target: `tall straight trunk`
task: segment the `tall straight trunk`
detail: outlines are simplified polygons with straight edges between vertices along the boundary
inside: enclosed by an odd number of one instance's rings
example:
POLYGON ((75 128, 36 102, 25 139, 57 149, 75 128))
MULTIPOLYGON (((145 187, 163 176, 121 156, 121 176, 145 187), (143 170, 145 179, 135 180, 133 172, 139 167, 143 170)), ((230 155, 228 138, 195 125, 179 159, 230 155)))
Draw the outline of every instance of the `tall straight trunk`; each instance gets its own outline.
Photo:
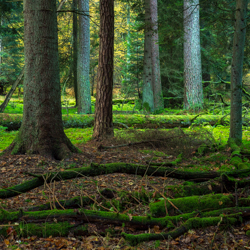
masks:
POLYGON ((242 142, 242 76, 243 68, 244 50, 246 31, 247 8, 248 0, 236 0, 236 6, 235 27, 233 45, 233 53, 231 69, 231 100, 230 123, 230 134, 229 139, 234 140, 239 146, 242 142))
POLYGON ((200 36, 199 13, 199 0, 184 0, 184 109, 197 109, 199 110, 203 108, 203 99, 202 76, 201 62, 200 41, 200 36))
POLYGON ((90 61, 90 29, 89 6, 89 0, 78 0, 78 5, 79 9, 83 14, 79 15, 79 44, 78 48, 77 69, 77 82, 78 86, 77 90, 78 96, 78 113, 84 113, 91 114, 91 106, 90 83, 89 75, 90 61))
MULTIPOLYGON (((2 60, 3 46, 2 35, 0 38, 0 64, 2 64, 2 60)), ((1 14, 0 19, 0 23, 2 28, 3 22, 3 18, 1 14)))
POLYGON ((130 25, 130 6, 131 5, 127 4, 127 26, 128 30, 127 35, 127 80, 129 83, 130 79, 129 67, 131 55, 131 42, 130 25))
POLYGON ((97 139, 107 138, 114 135, 112 116, 112 101, 113 79, 113 67, 114 45, 114 0, 100 0, 100 39, 99 52, 98 71, 98 75, 96 91, 96 95, 95 116, 93 137, 97 139))
POLYGON ((50 158, 61 159, 67 156, 71 152, 77 152, 77 150, 66 136, 63 129, 61 109, 60 86, 59 74, 58 51, 57 23, 56 6, 56 0, 24 0, 24 36, 25 58, 24 87, 24 94, 23 121, 19 133, 7 150, 11 150, 14 153, 37 153, 50 158))
POLYGON ((160 71, 159 47, 158 40, 158 15, 157 0, 150 0, 151 23, 152 31, 152 40, 151 38, 152 46, 152 81, 153 87, 154 103, 154 107, 155 111, 164 109, 164 104, 163 100, 162 89, 160 71))
MULTIPOLYGON (((78 26, 77 17, 77 13, 73 12, 73 47, 73 82, 75 96, 76 102, 76 106, 78 106, 77 88, 77 50, 78 26)), ((77 9, 77 0, 73 0, 72 3, 72 8, 75 12, 77 9)))
POLYGON ((150 110, 154 112, 154 100, 153 89, 152 68, 152 39, 151 16, 150 11, 150 0, 145 0, 145 27, 144 32, 145 36, 144 41, 144 53, 143 74, 143 105, 149 106, 150 110))

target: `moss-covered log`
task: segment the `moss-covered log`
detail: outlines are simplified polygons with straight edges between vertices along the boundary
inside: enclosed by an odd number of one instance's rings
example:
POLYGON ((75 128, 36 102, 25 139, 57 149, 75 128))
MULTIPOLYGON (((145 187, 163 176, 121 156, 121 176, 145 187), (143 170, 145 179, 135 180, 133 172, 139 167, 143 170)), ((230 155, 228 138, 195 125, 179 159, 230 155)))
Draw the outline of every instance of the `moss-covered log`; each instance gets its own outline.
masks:
MULTIPOLYGON (((233 207, 237 205, 235 197, 231 193, 230 195, 218 194, 213 195, 212 193, 208 195, 200 196, 196 196, 186 197, 174 199, 169 199, 169 202, 163 200, 155 203, 151 203, 150 208, 151 214, 155 217, 166 216, 166 212, 170 215, 174 215, 182 213, 189 213, 193 211, 205 211, 216 210, 224 208, 233 207)), ((246 206, 250 205, 250 198, 241 198, 237 201, 240 206, 246 206)))
MULTIPOLYGON (((58 181, 76 178, 83 176, 96 176, 104 174, 119 173, 135 174, 143 176, 145 175, 158 176, 166 176, 179 179, 190 180, 198 180, 202 181, 215 178, 220 177, 221 173, 213 171, 209 172, 202 172, 198 171, 194 172, 187 171, 183 171, 173 168, 166 167, 162 167, 146 166, 137 164, 121 163, 99 164, 92 163, 90 167, 86 167, 75 169, 71 169, 66 171, 49 173, 42 175, 34 175, 37 177, 33 179, 9 188, 1 189, 0 192, 0 197, 1 199, 13 197, 31 190, 44 184, 45 180, 49 183, 54 181, 58 181)), ((250 174, 250 169, 244 169, 242 170, 237 170, 225 172, 223 173, 233 177, 246 176, 250 174)))
MULTIPOLYGON (((174 229, 176 224, 184 222, 183 226, 188 230, 194 228, 204 227, 206 226, 215 225, 223 219, 223 223, 225 222, 224 218, 237 218, 237 220, 233 220, 234 223, 242 217, 249 217, 250 213, 250 207, 243 207, 239 208, 233 207, 235 208, 228 208, 207 212, 195 212, 174 216, 167 216, 163 218, 153 218, 149 216, 130 216, 123 214, 109 212, 93 211, 82 209, 77 210, 73 209, 65 210, 55 210, 39 212, 9 212, 5 210, 0 210, 0 220, 1 224, 6 223, 6 227, 3 224, 0 230, 0 235, 6 236, 6 228, 10 226, 8 222, 20 222, 14 228, 18 235, 25 237, 36 235, 40 237, 57 236, 67 236, 71 231, 77 235, 86 233, 87 227, 86 223, 92 222, 104 224, 110 224, 123 225, 139 229, 147 229, 158 224, 160 229, 166 228, 175 230, 169 235, 174 238, 187 231, 180 230, 180 228, 174 229), (172 233, 177 231, 179 234, 172 233), (76 220, 78 224, 74 224, 76 220)), ((145 234, 136 236, 130 235, 123 235, 133 244, 137 244, 141 241, 163 239, 159 236, 168 236, 168 234, 163 233, 159 234, 145 234)))
POLYGON ((134 235, 130 234, 122 233, 123 237, 130 242, 131 245, 136 245, 142 242, 156 240, 165 240, 169 238, 170 237, 174 239, 180 236, 188 231, 188 230, 211 226, 214 226, 221 222, 228 225, 233 225, 240 221, 240 214, 235 214, 237 215, 223 216, 204 218, 191 218, 189 219, 179 227, 168 233, 149 234, 145 233, 145 234, 134 235))

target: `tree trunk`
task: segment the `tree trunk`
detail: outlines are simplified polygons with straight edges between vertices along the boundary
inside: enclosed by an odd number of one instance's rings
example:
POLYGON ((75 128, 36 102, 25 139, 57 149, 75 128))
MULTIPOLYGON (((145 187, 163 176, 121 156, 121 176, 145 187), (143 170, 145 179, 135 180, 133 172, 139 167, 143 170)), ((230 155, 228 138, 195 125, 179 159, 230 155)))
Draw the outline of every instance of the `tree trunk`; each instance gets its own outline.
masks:
POLYGON ((24 32, 25 54, 24 91, 24 98, 23 121, 19 133, 13 142, 7 150, 12 150, 13 154, 22 153, 37 153, 51 158, 60 159, 64 158, 71 152, 77 152, 77 150, 66 136, 63 129, 61 109, 59 73, 58 52, 56 0, 24 0, 24 32))
POLYGON ((150 0, 151 20, 152 34, 152 38, 151 40, 152 44, 151 49, 152 47, 152 81, 153 85, 154 105, 154 109, 156 110, 160 110, 164 109, 164 105, 162 93, 161 77, 160 72, 160 63, 159 54, 158 33, 158 15, 157 0, 150 0))
POLYGON ((152 55, 151 51, 152 39, 151 18, 150 11, 150 0, 145 0, 145 27, 144 32, 145 36, 144 41, 144 53, 143 74, 143 104, 146 109, 147 105, 149 107, 151 111, 154 111, 154 101, 153 88, 152 67, 152 55))
POLYGON ((113 75, 113 66, 114 44, 114 0, 100 0, 100 39, 99 52, 98 73, 98 77, 96 91, 96 96, 95 117, 93 137, 99 139, 109 137, 114 135, 113 127, 112 104, 113 75))
POLYGON ((89 77, 90 57, 90 29, 89 6, 89 0, 78 0, 78 7, 80 12, 83 12, 79 16, 79 45, 78 49, 77 68, 77 81, 78 87, 77 85, 78 99, 78 113, 82 113, 89 114, 91 113, 91 106, 90 83, 89 77))
MULTIPOLYGON (((78 34, 77 36, 78 30, 77 13, 74 12, 73 15, 73 46, 73 80, 74 90, 76 102, 76 106, 78 106, 78 99, 77 94, 78 96, 77 89, 77 42, 78 34)), ((75 12, 77 9, 77 0, 73 0, 72 3, 72 8, 75 12)))
POLYGON ((236 9, 235 28, 233 46, 233 55, 231 69, 231 100, 230 123, 230 134, 229 138, 235 141, 238 145, 242 143, 242 74, 243 68, 244 50, 246 31, 246 23, 247 13, 246 15, 248 0, 236 0, 236 9))
POLYGON ((202 109, 203 105, 203 99, 202 76, 201 63, 200 40, 199 12, 199 0, 184 0, 184 109, 202 109))

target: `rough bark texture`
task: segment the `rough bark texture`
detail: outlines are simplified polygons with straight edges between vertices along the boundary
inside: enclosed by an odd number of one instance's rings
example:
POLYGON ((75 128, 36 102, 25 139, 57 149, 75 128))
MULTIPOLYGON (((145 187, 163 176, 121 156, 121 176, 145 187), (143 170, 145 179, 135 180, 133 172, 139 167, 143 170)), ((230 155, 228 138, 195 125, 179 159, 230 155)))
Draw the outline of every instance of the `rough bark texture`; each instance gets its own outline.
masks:
POLYGON ((114 135, 112 118, 113 120, 112 111, 112 100, 113 78, 113 66, 114 44, 114 0, 100 0, 100 39, 99 52, 98 73, 98 77, 96 91, 96 96, 95 117, 93 137, 97 139, 108 137, 114 135))
POLYGON ((203 99, 202 76, 201 64, 200 41, 200 37, 199 14, 199 0, 184 0, 184 109, 201 109, 203 105, 203 99))
POLYGON ((90 84, 89 76, 90 60, 90 29, 89 6, 89 0, 78 0, 78 8, 82 13, 79 17, 79 45, 78 49, 77 68, 77 82, 78 86, 77 90, 78 98, 78 113, 84 113, 91 114, 91 107, 90 84))
POLYGON ((25 0, 24 3, 24 34, 25 51, 24 96, 24 108, 22 125, 18 135, 8 149, 15 153, 37 153, 52 158, 61 159, 67 156, 68 153, 72 151, 77 152, 77 150, 71 143, 64 133, 62 121, 60 93, 59 71, 58 58, 58 49, 56 13, 56 0, 25 0))
MULTIPOLYGON (((78 106, 77 87, 77 47, 78 29, 77 14, 75 13, 73 13, 73 40, 72 44, 73 48, 73 74, 74 90, 76 102, 76 106, 78 106)), ((73 0, 72 3, 72 9, 76 11, 77 9, 77 0, 73 0)))
POLYGON ((143 103, 145 108, 146 103, 147 103, 152 112, 153 110, 154 112, 154 99, 153 88, 152 67, 152 41, 152 34, 151 23, 150 4, 150 0, 145 0, 145 27, 144 31, 145 35, 144 42, 144 53, 143 74, 143 103))
POLYGON ((151 38, 152 46, 152 75, 153 88, 154 102, 154 107, 156 111, 158 110, 162 110, 164 107, 163 97, 162 93, 162 89, 160 71, 160 61, 159 54, 158 33, 158 13, 157 0, 150 0, 151 19, 152 35, 152 40, 151 38))
POLYGON ((247 13, 246 15, 248 0, 236 0, 236 17, 234 37, 233 46, 233 55, 231 69, 231 101, 230 124, 230 134, 229 138, 233 139, 238 144, 242 144, 242 75, 244 54, 244 50, 246 31, 246 23, 247 13))

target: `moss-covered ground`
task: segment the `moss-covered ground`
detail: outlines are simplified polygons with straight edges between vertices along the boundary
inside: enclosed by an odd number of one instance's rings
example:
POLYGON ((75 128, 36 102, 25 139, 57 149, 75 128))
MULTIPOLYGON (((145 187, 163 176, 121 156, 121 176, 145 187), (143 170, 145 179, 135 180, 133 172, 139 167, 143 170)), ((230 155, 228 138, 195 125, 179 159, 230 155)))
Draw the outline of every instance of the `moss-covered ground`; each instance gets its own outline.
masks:
MULTIPOLYGON (((249 207, 248 188, 237 188, 237 184, 249 178, 245 176, 227 178, 228 183, 233 183, 232 192, 223 188, 221 178, 210 180, 185 180, 171 178, 168 174, 158 177, 146 174, 141 176, 135 174, 115 173, 91 177, 79 174, 79 178, 56 182, 52 181, 26 193, 7 199, 0 200, 0 208, 10 212, 15 211, 11 219, 9 214, 1 213, 8 221, 0 224, 0 248, 24 249, 28 245, 33 250, 39 245, 46 249, 57 248, 94 249, 202 249, 241 249, 240 247, 248 246, 248 238, 250 227, 243 221, 246 215, 241 208, 247 213, 249 207), (34 219, 15 225, 12 219, 27 215, 25 211, 45 204, 48 209, 66 208, 67 202, 75 196, 79 197, 73 208, 74 215, 62 223, 56 215, 52 222, 47 215, 46 220, 36 224, 34 219), (86 209, 85 216, 111 215, 123 219, 122 223, 112 224, 101 221, 85 222, 78 221, 73 216, 79 216, 79 207, 86 209), (148 227, 131 224, 131 221, 141 220, 141 216, 149 223, 155 223, 148 227), (132 244, 139 243, 135 248, 128 243, 132 244), (35 230, 40 232, 35 236, 35 230), (144 239, 151 241, 143 243, 144 239)), ((63 161, 52 161, 36 155, 2 155, 0 159, 0 190, 31 180, 34 176, 50 172, 64 172, 71 168, 76 172, 78 168, 87 167, 92 163, 103 164, 124 162, 148 166, 171 167, 175 173, 179 170, 189 173, 200 171, 222 173, 233 170, 247 170, 250 166, 248 150, 250 138, 250 130, 247 125, 243 127, 243 141, 242 154, 232 156, 232 150, 227 145, 229 133, 228 117, 223 117, 229 110, 219 108, 207 110, 197 118, 197 114, 175 109, 165 109, 160 115, 150 114, 145 110, 138 110, 130 100, 124 102, 114 101, 115 139, 103 142, 91 141, 93 126, 93 115, 78 115, 76 109, 62 109, 65 131, 70 140, 81 150, 83 154, 75 154, 63 161), (178 124, 183 129, 171 128, 178 124), (122 144, 128 144, 123 147, 115 147, 122 144)), ((22 119, 22 100, 14 96, 4 113, 0 115, 0 150, 2 151, 10 144, 19 131, 11 128, 18 128, 22 119)), ((68 99, 67 105, 74 106, 74 101, 68 99)), ((40 220, 43 213, 37 212, 40 220)), ((245 125, 249 120, 245 119, 245 125)))

